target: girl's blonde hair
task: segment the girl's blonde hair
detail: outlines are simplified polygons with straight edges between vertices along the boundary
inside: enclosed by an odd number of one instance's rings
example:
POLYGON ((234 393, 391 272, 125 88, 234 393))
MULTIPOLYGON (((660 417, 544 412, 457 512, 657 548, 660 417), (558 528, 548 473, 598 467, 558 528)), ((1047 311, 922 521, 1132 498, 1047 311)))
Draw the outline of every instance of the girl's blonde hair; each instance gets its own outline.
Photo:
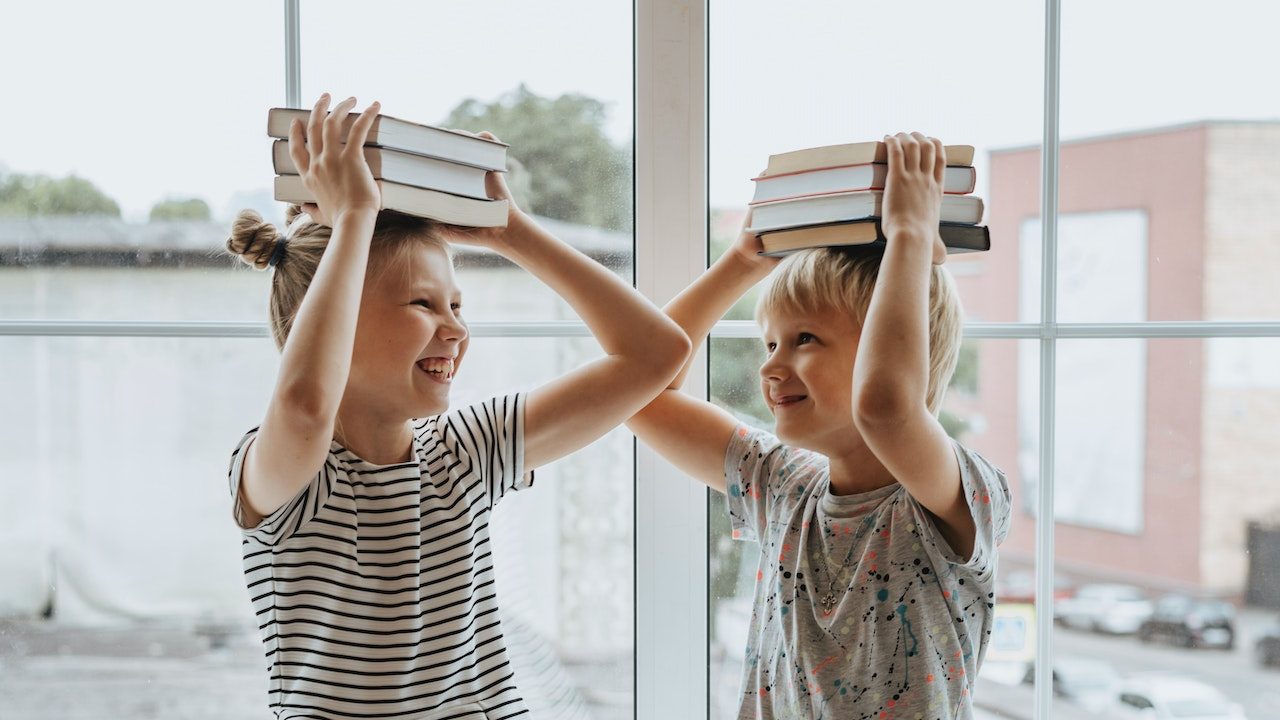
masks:
MULTIPOLYGON (((756 321, 760 325, 766 313, 777 312, 805 315, 830 310, 849 313, 861 328, 864 324, 883 256, 883 252, 860 249, 821 248, 802 251, 786 257, 774 271, 770 282, 758 301, 755 312, 756 321)), ((931 267, 928 310, 929 326, 929 374, 926 404, 935 417, 940 411, 946 390, 958 360, 963 328, 963 314, 959 296, 949 273, 939 264, 931 267)))
MULTIPOLYGON (((331 236, 332 228, 312 221, 296 204, 287 208, 288 238, 254 210, 242 210, 234 222, 226 246, 227 251, 255 269, 273 268, 269 306, 271 332, 278 348, 282 349, 306 291, 311 283, 331 236)), ((449 254, 449 244, 440 236, 438 224, 433 221, 383 209, 377 216, 370 249, 370 270, 387 268, 398 264, 415 242, 439 246, 449 254)))

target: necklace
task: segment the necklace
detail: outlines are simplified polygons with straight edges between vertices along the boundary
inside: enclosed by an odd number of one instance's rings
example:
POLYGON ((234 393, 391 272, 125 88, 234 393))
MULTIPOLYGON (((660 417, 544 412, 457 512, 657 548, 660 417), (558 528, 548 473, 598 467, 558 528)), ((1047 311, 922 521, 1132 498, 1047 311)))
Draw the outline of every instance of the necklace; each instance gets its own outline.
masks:
MULTIPOLYGON (((838 577, 831 570, 826 558, 826 552, 820 552, 821 569, 828 577, 827 591, 819 601, 825 615, 830 615, 837 603, 836 588, 838 577)), ((856 545, 856 537, 850 541, 850 546, 841 564, 841 570, 847 569, 853 550, 856 545)), ((848 592, 847 585, 841 596, 848 592)), ((834 539, 835 532, 831 531, 834 539)))

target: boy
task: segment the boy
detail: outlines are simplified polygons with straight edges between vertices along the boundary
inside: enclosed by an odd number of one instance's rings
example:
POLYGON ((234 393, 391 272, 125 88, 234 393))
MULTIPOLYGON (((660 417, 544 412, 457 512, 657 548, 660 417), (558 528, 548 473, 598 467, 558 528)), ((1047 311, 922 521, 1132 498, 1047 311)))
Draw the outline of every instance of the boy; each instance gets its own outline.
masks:
MULTIPOLYGON (((882 227, 888 240, 883 252, 823 249, 800 252, 782 262, 756 310, 768 357, 760 371, 762 393, 776 421, 777 436, 741 425, 728 412, 679 392, 688 365, 667 390, 627 423, 634 433, 686 472, 727 496, 735 538, 760 542, 761 555, 745 661, 739 718, 827 718, 843 720, 948 720, 972 718, 972 688, 992 626, 996 548, 1007 533, 1010 502, 1005 476, 984 458, 948 437, 936 418, 958 354, 962 323, 958 297, 942 265, 947 254, 937 233, 945 157, 941 142, 913 132, 885 138, 890 157, 882 227)), ((760 240, 744 231, 732 249, 664 309, 695 342, 704 337, 729 306, 779 263, 758 255, 760 240)))

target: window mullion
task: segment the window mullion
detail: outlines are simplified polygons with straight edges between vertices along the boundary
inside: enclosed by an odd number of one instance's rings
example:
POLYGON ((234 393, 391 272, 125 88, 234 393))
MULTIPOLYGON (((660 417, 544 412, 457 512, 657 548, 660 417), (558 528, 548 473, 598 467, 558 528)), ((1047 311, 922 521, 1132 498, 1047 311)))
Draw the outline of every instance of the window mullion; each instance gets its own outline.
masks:
POLYGON ((1038 720, 1051 720, 1052 708, 1054 549, 1054 475, 1057 319, 1057 238, 1058 218, 1060 66, 1061 14, 1060 0, 1046 0, 1045 13, 1044 116, 1043 121, 1041 199, 1042 257, 1042 297, 1041 301, 1039 471, 1035 549, 1036 579, 1035 605, 1036 619, 1035 715, 1038 720))
MULTIPOLYGON (((657 304, 662 305, 705 270, 707 249, 706 84, 706 4, 684 0, 636 0, 636 131, 635 154, 637 288, 657 304)), ((707 491, 644 445, 637 443, 636 556, 636 717, 640 720, 707 717, 707 491)), ((705 347, 688 377, 686 392, 706 397, 705 347)))
POLYGON ((285 60, 285 107, 297 108, 301 107, 300 64, 300 0, 284 0, 285 60))

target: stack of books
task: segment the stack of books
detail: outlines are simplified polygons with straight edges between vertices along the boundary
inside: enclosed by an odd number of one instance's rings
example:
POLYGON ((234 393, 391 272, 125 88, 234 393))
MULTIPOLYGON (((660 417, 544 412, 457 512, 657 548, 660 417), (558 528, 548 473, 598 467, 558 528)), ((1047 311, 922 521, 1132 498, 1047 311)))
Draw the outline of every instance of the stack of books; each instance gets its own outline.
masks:
MULTIPOLYGON (((765 255, 779 257, 808 248, 886 244, 880 221, 887 170, 887 146, 875 141, 805 149, 771 156, 766 170, 755 179, 751 232, 760 235, 765 255)), ((972 194, 976 183, 972 146, 946 146, 947 166, 945 170, 939 232, 949 254, 990 250, 989 230, 980 224, 985 209, 982 199, 972 194)))
MULTIPOLYGON (((508 145, 465 133, 380 115, 372 123, 364 148, 364 154, 374 178, 380 188, 384 208, 460 226, 475 227, 501 227, 507 224, 508 201, 490 199, 486 194, 485 177, 489 171, 506 172, 508 145)), ((278 139, 273 143, 274 195, 276 200, 298 204, 316 201, 303 184, 290 155, 287 140, 291 122, 295 119, 309 120, 310 110, 273 108, 269 111, 268 136, 278 139)), ((348 116, 342 135, 346 138, 357 115, 348 116)))

